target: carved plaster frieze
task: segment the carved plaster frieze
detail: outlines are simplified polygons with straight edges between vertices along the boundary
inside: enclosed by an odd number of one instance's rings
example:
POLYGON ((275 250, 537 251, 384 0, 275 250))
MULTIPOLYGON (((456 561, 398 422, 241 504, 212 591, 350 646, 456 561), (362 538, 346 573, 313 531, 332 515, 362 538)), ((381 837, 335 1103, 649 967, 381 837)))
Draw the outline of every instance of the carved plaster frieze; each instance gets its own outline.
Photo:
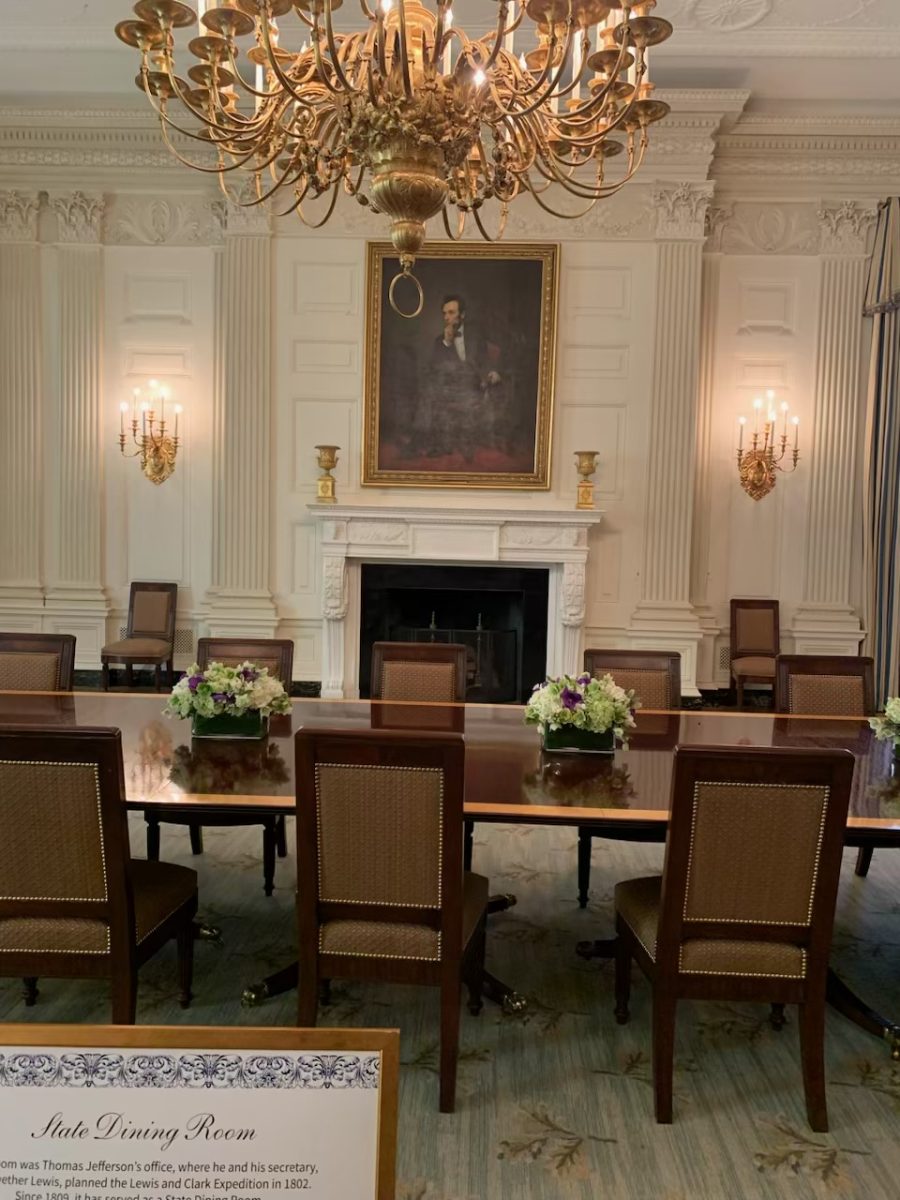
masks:
POLYGON ((587 547, 587 529, 571 526, 555 526, 510 524, 502 526, 500 544, 502 548, 548 548, 553 547, 561 549, 581 548, 587 547))
MULTIPOLYGON (((621 194, 614 199, 598 201, 584 216, 567 220, 562 220, 544 212, 526 197, 519 197, 511 207, 506 228, 506 239, 593 239, 597 240, 631 238, 642 241, 652 235, 652 212, 646 190, 629 184, 628 196, 621 194)), ((565 211, 565 201, 573 198, 562 196, 559 202, 561 210, 565 211)))
POLYGON ((737 203, 732 208, 730 216, 725 222, 721 231, 721 243, 723 252, 741 254, 768 254, 811 255, 818 253, 820 237, 814 207, 810 204, 737 203))
POLYGON ((113 196, 105 215, 105 241, 110 244, 139 245, 200 245, 215 244, 221 240, 222 227, 219 201, 201 197, 170 198, 159 196, 127 197, 113 196))
POLYGON ((37 221, 39 209, 39 196, 35 193, 26 193, 14 190, 0 192, 0 242, 34 242, 37 238, 37 221))
POLYGON ((567 627, 574 627, 583 625, 585 613, 585 562, 565 562, 563 569, 560 590, 560 611, 562 624, 567 627))
POLYGON ((329 620, 342 621, 346 616, 349 598, 346 561, 343 556, 325 555, 322 566, 323 572, 322 605, 323 616, 329 620))
POLYGON ((877 219, 877 207, 873 205, 864 205, 852 200, 845 200, 835 205, 823 205, 817 212, 821 234, 821 253, 831 255, 865 255, 868 251, 869 238, 877 219))
POLYGON ((51 196, 50 205, 57 218, 58 232, 58 240, 62 243, 97 244, 101 243, 101 226, 105 203, 102 195, 88 194, 78 190, 66 195, 51 196))
POLYGON ((406 541, 408 534, 408 528, 405 524, 391 523, 383 523, 353 520, 349 524, 347 539, 351 543, 384 544, 392 545, 406 541))
POLYGON ((702 240, 704 236, 706 212, 713 190, 713 184, 683 182, 669 185, 661 184, 653 187, 652 204, 655 217, 655 236, 657 240, 702 240))

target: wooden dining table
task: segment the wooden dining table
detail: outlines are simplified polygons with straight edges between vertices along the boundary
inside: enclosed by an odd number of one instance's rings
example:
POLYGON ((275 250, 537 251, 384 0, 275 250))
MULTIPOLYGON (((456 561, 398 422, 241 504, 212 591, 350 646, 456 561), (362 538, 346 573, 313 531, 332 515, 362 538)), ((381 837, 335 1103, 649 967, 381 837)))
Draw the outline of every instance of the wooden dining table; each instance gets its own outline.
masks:
MULTIPOLYGON (((850 846, 890 847, 900 845, 900 768, 894 764, 891 742, 877 742, 864 717, 859 719, 715 710, 638 711, 629 746, 611 755, 544 753, 537 728, 524 724, 522 707, 507 705, 443 705, 394 702, 294 700, 290 714, 270 719, 268 736, 261 740, 192 739, 190 723, 164 717, 159 695, 87 692, 65 693, 0 693, 0 725, 115 726, 122 732, 126 806, 141 811, 151 825, 174 811, 202 818, 215 812, 291 814, 296 808, 293 737, 299 729, 390 729, 463 734, 466 746, 464 813, 466 823, 493 822, 590 827, 596 835, 620 840, 665 841, 675 749, 679 745, 845 748, 855 755, 855 770, 845 842, 850 846)), ((889 1042, 893 1056, 900 1059, 900 1025, 872 1011, 835 977, 829 997, 842 1012, 889 1042)), ((291 979, 289 971, 258 985, 258 999, 291 979)), ((499 898, 496 909, 515 900, 499 898)))

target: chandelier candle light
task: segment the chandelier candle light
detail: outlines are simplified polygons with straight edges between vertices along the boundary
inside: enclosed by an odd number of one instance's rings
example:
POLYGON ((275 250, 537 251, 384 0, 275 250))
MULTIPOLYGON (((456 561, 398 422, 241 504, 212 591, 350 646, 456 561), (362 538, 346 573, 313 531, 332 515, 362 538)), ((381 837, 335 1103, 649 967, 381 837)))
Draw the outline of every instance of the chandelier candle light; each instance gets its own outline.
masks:
POLYGON ((785 401, 781 405, 782 428, 781 435, 777 434, 778 414, 775 408, 775 392, 770 390, 765 394, 768 407, 766 419, 760 432, 760 416, 764 403, 763 398, 756 398, 753 403, 754 415, 754 427, 749 439, 750 447, 744 450, 744 437, 747 418, 742 415, 739 419, 739 436, 736 454, 741 486, 753 500, 760 500, 771 492, 776 484, 776 471, 791 472, 795 469, 799 460, 799 418, 795 416, 789 419, 793 429, 793 446, 788 453, 789 405, 785 401), (789 452, 789 465, 781 465, 789 452))
POLYGON ((179 444, 179 417, 183 410, 181 405, 174 405, 174 431, 171 436, 166 432, 165 403, 170 397, 169 389, 155 380, 149 380, 146 398, 139 387, 134 388, 132 402, 123 401, 120 405, 120 421, 119 446, 123 457, 140 457, 140 470, 153 483, 159 485, 169 478, 174 471, 179 444), (130 427, 131 436, 136 449, 127 454, 126 414, 131 411, 130 427))
POLYGON ((655 0, 498 0, 494 30, 473 40, 453 22, 451 0, 361 0, 360 30, 346 17, 337 30, 334 17, 343 0, 199 0, 199 33, 185 47, 194 60, 183 78, 176 70, 176 31, 197 25, 198 12, 177 0, 137 0, 134 17, 116 25, 116 36, 142 54, 137 83, 157 113, 166 145, 183 164, 217 175, 224 194, 236 203, 252 206, 277 196, 283 213, 295 212, 311 227, 325 225, 342 191, 391 221, 391 239, 402 266, 388 293, 398 314, 397 282, 411 280, 409 301, 400 315, 418 316, 425 300, 412 268, 426 238, 426 222, 441 213, 448 237, 460 239, 469 214, 485 239, 502 237, 511 201, 525 193, 554 217, 578 218, 633 178, 646 154, 649 126, 669 113, 669 105, 653 98, 648 49, 672 35, 670 23, 654 15, 655 0), (280 45, 277 19, 294 11, 308 39, 295 51, 280 45), (605 159, 624 154, 623 169, 613 181, 605 179, 605 159), (197 140, 204 152, 190 157, 173 134, 197 140), (517 43, 530 26, 538 44, 517 56, 517 43), (561 188, 580 202, 558 208, 553 193, 561 188), (496 203, 498 215, 488 229, 486 205, 496 203), (236 185, 237 171, 249 174, 249 188, 236 185))

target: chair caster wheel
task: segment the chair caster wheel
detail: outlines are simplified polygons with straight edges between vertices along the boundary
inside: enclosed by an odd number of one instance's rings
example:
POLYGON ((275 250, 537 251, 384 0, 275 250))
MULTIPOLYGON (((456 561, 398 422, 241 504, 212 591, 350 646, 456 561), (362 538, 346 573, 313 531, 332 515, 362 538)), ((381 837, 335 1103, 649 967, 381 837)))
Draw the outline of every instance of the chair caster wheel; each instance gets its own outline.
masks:
POLYGON ((504 996, 502 1003, 502 1010, 508 1015, 518 1015, 524 1013, 528 1007, 528 1002, 525 996, 513 991, 504 996))

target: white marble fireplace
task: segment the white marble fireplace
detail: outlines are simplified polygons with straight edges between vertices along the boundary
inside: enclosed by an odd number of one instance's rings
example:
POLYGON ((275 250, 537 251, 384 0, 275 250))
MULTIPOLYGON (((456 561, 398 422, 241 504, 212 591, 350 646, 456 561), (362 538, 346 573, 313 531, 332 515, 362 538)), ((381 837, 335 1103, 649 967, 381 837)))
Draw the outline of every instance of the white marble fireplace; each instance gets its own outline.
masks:
POLYGON ((319 549, 321 560, 323 609, 322 666, 322 697, 327 698, 357 698, 359 693, 359 660, 361 563, 387 561, 460 566, 493 563, 498 565, 545 567, 549 574, 546 671, 552 675, 581 668, 589 530, 600 523, 603 514, 596 511, 550 510, 493 510, 404 506, 311 504, 308 509, 320 525, 319 549))

